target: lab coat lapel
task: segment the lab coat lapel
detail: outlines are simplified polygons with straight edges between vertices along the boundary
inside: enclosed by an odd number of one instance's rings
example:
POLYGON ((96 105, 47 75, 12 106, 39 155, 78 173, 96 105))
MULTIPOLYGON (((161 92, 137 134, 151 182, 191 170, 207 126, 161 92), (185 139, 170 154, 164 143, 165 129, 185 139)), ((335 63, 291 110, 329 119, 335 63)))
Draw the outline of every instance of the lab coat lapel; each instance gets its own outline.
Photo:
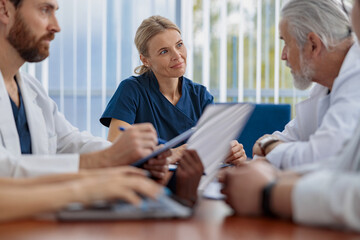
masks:
POLYGON ((326 95, 328 90, 324 87, 318 84, 317 84, 311 92, 311 97, 301 102, 296 105, 296 113, 300 130, 299 132, 301 136, 301 141, 305 141, 309 140, 310 135, 312 135, 318 128, 321 123, 323 116, 326 111, 326 104, 328 107, 328 99, 326 95))
POLYGON ((23 101, 25 106, 25 110, 27 118, 29 129, 31 135, 32 149, 32 154, 48 154, 48 134, 47 134, 45 121, 42 110, 36 103, 37 93, 27 86, 23 81, 22 77, 18 73, 17 76, 18 82, 23 97, 23 101))
POLYGON ((0 137, 1 137, 0 141, 9 152, 16 155, 21 155, 21 151, 19 138, 12 109, 10 100, 4 82, 2 75, 0 71, 0 137))

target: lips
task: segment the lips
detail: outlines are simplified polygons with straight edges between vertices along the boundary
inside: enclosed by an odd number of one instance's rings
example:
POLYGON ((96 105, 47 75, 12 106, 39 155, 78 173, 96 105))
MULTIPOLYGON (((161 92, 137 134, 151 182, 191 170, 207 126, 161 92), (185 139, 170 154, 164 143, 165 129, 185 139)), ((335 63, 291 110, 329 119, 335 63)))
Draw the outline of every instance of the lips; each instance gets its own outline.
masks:
POLYGON ((182 63, 178 63, 170 67, 171 68, 179 68, 183 67, 184 63, 185 62, 180 62, 182 63))
POLYGON ((54 40, 54 36, 55 37, 53 33, 50 33, 46 35, 41 38, 40 40, 45 40, 50 42, 50 41, 54 40))

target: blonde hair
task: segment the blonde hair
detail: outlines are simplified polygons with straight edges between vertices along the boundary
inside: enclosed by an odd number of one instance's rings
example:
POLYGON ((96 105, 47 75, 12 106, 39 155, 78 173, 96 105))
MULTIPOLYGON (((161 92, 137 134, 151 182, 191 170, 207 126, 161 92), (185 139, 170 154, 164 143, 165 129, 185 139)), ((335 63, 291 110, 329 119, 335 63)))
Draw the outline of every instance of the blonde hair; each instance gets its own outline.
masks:
MULTIPOLYGON (((151 38, 160 33, 164 32, 165 30, 172 29, 178 31, 181 35, 181 32, 177 25, 168 19, 164 17, 160 16, 151 16, 143 21, 137 30, 135 37, 134 42, 139 53, 140 54, 148 58, 148 42, 151 38)), ((146 65, 142 65, 135 68, 134 71, 135 73, 140 75, 145 73, 151 70, 150 68, 145 66, 146 65)))

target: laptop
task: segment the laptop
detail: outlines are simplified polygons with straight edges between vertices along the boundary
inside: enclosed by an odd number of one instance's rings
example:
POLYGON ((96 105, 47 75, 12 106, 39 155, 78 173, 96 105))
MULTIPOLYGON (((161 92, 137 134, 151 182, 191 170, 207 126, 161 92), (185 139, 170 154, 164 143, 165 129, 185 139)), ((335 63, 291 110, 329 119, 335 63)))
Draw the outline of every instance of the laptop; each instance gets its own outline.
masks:
POLYGON ((144 197, 141 206, 139 207, 134 206, 124 201, 119 200, 111 202, 101 201, 95 202, 93 205, 86 207, 79 203, 72 203, 66 208, 60 211, 56 214, 58 220, 63 221, 95 221, 128 220, 153 219, 187 218, 192 215, 192 209, 179 203, 179 202, 172 198, 170 191, 166 187, 165 190, 156 200, 144 197))

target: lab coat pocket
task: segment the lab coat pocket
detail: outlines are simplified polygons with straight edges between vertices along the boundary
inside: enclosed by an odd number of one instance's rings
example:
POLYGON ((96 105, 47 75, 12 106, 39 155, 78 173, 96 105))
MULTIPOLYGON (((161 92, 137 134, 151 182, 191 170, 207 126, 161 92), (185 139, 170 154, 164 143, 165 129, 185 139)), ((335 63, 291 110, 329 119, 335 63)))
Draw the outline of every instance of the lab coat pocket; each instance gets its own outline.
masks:
POLYGON ((57 135, 55 134, 56 135, 49 136, 48 141, 48 148, 49 154, 56 154, 57 152, 57 135))

